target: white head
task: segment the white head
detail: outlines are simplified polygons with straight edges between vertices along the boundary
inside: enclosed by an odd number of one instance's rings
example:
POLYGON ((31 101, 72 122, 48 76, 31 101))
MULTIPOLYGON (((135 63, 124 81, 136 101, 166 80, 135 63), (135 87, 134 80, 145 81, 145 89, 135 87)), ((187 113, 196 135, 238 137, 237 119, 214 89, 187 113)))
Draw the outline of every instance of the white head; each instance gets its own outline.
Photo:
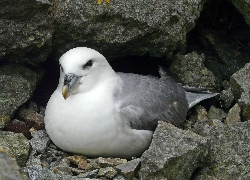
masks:
POLYGON ((104 56, 98 52, 90 48, 84 47, 78 47, 70 50, 65 53, 61 57, 59 61, 60 67, 60 77, 58 89, 62 89, 62 92, 65 99, 71 94, 87 92, 93 88, 101 81, 105 81, 106 78, 110 77, 115 76, 115 73, 109 64, 104 56))

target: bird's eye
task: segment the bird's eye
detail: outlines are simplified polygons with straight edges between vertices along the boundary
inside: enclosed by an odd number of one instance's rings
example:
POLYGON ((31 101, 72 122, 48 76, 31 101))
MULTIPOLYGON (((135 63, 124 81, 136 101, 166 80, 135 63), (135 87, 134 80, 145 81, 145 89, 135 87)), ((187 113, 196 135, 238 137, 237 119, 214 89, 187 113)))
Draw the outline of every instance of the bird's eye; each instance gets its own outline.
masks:
POLYGON ((83 69, 88 68, 89 68, 93 65, 93 61, 91 60, 90 60, 85 64, 83 65, 83 69))
POLYGON ((60 65, 59 63, 60 69, 62 72, 64 71, 62 65, 61 67, 61 63, 60 65))

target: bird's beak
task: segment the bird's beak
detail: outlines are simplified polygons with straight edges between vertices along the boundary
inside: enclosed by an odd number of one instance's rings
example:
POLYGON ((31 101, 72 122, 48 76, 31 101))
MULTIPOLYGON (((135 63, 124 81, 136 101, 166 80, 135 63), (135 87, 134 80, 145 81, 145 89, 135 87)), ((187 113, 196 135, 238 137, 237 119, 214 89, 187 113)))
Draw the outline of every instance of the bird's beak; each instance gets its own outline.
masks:
POLYGON ((63 85, 62 90, 62 94, 65 100, 70 96, 70 92, 72 92, 72 90, 76 89, 76 88, 78 84, 79 78, 82 76, 78 76, 72 73, 68 73, 70 74, 66 74, 65 76, 63 85))

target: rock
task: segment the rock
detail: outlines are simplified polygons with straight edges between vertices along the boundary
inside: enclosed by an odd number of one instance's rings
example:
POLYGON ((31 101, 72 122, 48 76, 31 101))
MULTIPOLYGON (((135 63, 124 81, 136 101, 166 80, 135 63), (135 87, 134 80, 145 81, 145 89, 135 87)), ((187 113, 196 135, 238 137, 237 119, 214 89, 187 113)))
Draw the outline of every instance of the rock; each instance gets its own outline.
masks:
POLYGON ((211 106, 207 116, 209 120, 216 119, 220 120, 221 121, 222 121, 226 118, 227 114, 221 109, 217 108, 213 106, 211 106))
POLYGON ((250 63, 248 63, 241 69, 231 76, 230 81, 232 85, 232 90, 234 94, 234 96, 238 99, 238 103, 241 109, 242 113, 241 112, 242 118, 242 120, 245 121, 250 119, 250 63))
POLYGON ((230 0, 241 14, 242 14, 247 24, 250 26, 250 13, 249 15, 250 7, 250 2, 247 0, 230 0))
POLYGON ((44 126, 44 119, 43 115, 39 114, 38 112, 34 111, 31 109, 29 109, 21 108, 18 114, 20 118, 26 120, 24 121, 34 122, 34 123, 38 125, 36 126, 44 126))
POLYGON ((140 179, 190 179, 192 175, 196 168, 203 166, 206 160, 208 153, 208 146, 207 139, 200 136, 190 131, 181 130, 170 124, 160 121, 153 136, 153 139, 151 145, 148 150, 145 151, 141 158, 141 168, 139 174, 140 179))
POLYGON ((220 126, 215 127, 207 126, 203 126, 203 128, 196 130, 196 132, 208 138, 210 143, 209 157, 208 166, 203 169, 201 169, 199 175, 197 175, 197 179, 203 179, 199 177, 213 176, 214 179, 250 179, 250 163, 249 158, 250 160, 250 143, 249 145, 250 139, 250 120, 242 123, 237 123, 227 126, 220 127, 220 126))
POLYGON ((170 68, 170 70, 178 76, 183 84, 192 87, 202 88, 209 89, 215 89, 217 85, 216 84, 216 79, 212 72, 207 69, 204 65, 205 57, 203 54, 199 55, 195 52, 193 52, 186 55, 177 55, 176 59, 173 62, 170 68), (194 72, 194 68, 195 66, 195 70, 194 72))
POLYGON ((116 168, 120 174, 121 174, 128 179, 133 179, 137 173, 140 167, 141 160, 138 158, 127 162, 128 163, 124 163, 116 166, 116 168))
POLYGON ((41 73, 32 71, 30 69, 20 65, 5 65, 1 67, 0 68, 0 90, 1 88, 0 97, 0 129, 3 128, 6 123, 10 120, 14 113, 17 108, 28 100, 31 96, 36 86, 36 85, 41 77, 41 73))
POLYGON ((10 0, 1 0, 0 5, 0 24, 1 28, 0 39, 0 59, 8 60, 12 62, 29 63, 28 64, 36 65, 40 62, 45 61, 47 57, 51 50, 51 43, 53 30, 52 23, 54 18, 51 18, 49 9, 51 5, 49 1, 41 1, 35 0, 31 1, 27 0, 20 1, 10 0))
POLYGON ((222 107, 229 108, 232 104, 234 100, 234 97, 231 86, 230 88, 226 89, 222 91, 221 91, 220 95, 220 99, 222 103, 222 107))
POLYGON ((25 166, 27 159, 28 161, 30 147, 29 142, 23 135, 24 134, 10 132, 0 131, 0 140, 1 138, 0 145, 0 149, 1 149, 7 152, 7 154, 8 154, 16 159, 19 166, 25 166))
POLYGON ((30 142, 32 149, 40 153, 44 153, 47 148, 50 141, 50 139, 45 130, 41 130, 37 131, 35 129, 31 129, 32 140, 31 138, 30 142))
POLYGON ((103 177, 112 178, 116 176, 117 172, 114 168, 110 167, 105 167, 107 168, 100 168, 98 174, 98 176, 103 177))
POLYGON ((87 172, 81 174, 80 173, 78 177, 81 178, 88 178, 93 179, 98 177, 98 169, 95 169, 95 170, 87 172))
POLYGON ((238 104, 236 103, 229 111, 225 120, 225 124, 230 125, 228 124, 233 124, 237 122, 240 122, 241 121, 240 112, 241 110, 238 104))
POLYGON ((98 163, 100 167, 107 167, 111 166, 113 167, 120 164, 126 163, 127 161, 126 159, 114 158, 107 158, 99 157, 98 159, 98 163))
POLYGON ((91 164, 87 162, 87 158, 85 156, 81 156, 73 155, 75 156, 70 156, 66 158, 72 163, 76 165, 78 165, 76 166, 80 169, 87 170, 93 169, 92 168, 91 164))
POLYGON ((17 164, 16 160, 13 158, 9 157, 6 153, 0 152, 0 179, 5 180, 24 180, 24 178, 21 174, 20 172, 20 168, 17 164))
POLYGON ((54 0, 53 12, 57 26, 53 37, 56 47, 55 49, 60 49, 60 54, 76 46, 88 46, 97 49, 109 59, 112 57, 131 55, 143 55, 148 52, 153 56, 171 55, 173 51, 184 50, 186 45, 186 35, 195 25, 195 21, 199 16, 205 0, 193 1, 185 0, 173 1, 175 0, 165 1, 127 1, 113 1, 110 6, 105 3, 99 5, 94 1, 66 1, 54 0))

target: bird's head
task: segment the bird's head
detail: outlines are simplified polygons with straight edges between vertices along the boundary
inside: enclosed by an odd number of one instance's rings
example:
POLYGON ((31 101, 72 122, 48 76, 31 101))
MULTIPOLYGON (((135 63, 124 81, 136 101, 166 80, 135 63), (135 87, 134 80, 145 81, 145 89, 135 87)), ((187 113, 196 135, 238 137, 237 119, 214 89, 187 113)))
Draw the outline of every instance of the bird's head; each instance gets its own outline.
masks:
POLYGON ((72 94, 77 93, 86 92, 90 90, 96 86, 100 81, 105 81, 105 78, 114 75, 114 71, 112 69, 104 56, 98 52, 92 49, 84 47, 78 47, 70 50, 65 53, 61 57, 59 61, 60 68, 60 72, 59 89, 62 88, 62 94, 65 100, 72 94))

